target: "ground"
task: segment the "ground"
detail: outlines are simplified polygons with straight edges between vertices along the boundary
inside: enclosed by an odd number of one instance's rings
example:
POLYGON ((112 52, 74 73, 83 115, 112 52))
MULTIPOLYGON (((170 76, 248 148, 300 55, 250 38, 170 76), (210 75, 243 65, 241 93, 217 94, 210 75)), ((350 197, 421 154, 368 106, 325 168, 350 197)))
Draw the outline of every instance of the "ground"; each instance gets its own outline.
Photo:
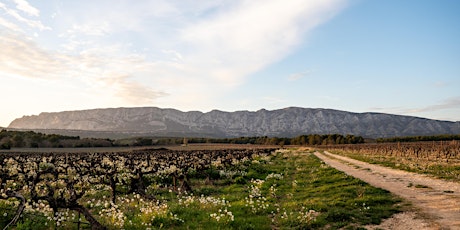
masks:
POLYGON ((378 226, 368 226, 369 229, 415 229, 419 230, 426 229, 460 229, 460 184, 455 182, 451 182, 422 175, 384 167, 359 161, 327 152, 321 153, 315 151, 315 155, 331 166, 352 176, 360 179, 376 187, 385 189, 405 199, 414 205, 414 210, 405 212, 398 214, 387 220, 378 226))

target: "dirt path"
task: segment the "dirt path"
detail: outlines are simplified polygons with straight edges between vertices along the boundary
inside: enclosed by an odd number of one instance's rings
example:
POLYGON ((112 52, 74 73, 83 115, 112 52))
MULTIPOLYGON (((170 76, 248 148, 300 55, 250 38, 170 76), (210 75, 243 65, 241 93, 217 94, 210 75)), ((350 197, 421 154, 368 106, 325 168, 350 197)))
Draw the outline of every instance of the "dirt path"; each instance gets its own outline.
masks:
POLYGON ((335 168, 349 175, 362 180, 376 187, 385 189, 411 202, 420 212, 424 219, 417 218, 413 213, 405 213, 397 215, 388 222, 378 226, 378 229, 415 229, 419 230, 426 229, 460 229, 460 183, 450 182, 438 179, 431 178, 427 176, 384 167, 355 160, 350 158, 329 153, 329 152, 322 153, 316 152, 314 154, 326 163, 335 168))

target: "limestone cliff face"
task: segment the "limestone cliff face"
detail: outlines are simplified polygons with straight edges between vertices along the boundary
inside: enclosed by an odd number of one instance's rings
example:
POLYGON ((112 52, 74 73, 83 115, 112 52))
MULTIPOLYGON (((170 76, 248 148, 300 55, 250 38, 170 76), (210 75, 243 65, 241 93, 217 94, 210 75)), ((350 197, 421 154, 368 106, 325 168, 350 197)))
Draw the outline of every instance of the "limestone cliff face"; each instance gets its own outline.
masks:
POLYGON ((292 107, 273 111, 261 110, 254 112, 247 111, 227 112, 215 110, 205 113, 196 111, 188 112, 183 112, 173 109, 164 109, 152 107, 143 107, 139 108, 115 108, 47 113, 19 118, 13 121, 8 128, 35 130, 51 129, 118 132, 168 136, 236 137, 243 136, 283 136, 288 137, 306 134, 329 134, 334 133, 360 135, 366 137, 380 137, 447 134, 460 134, 460 122, 439 121, 415 117, 376 113, 355 113, 326 109, 316 109, 292 107))

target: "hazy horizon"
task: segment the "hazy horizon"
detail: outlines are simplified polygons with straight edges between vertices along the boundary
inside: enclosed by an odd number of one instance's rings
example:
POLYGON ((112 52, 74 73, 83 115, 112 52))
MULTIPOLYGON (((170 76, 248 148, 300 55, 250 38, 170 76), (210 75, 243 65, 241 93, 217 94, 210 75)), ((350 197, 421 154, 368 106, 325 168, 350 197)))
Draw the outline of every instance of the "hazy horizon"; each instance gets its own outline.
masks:
POLYGON ((206 112, 214 109, 231 112, 244 110, 255 111, 262 109, 272 110, 292 107, 333 109, 359 113, 372 112, 413 116, 439 120, 460 121, 460 13, 460 2, 455 0, 437 1, 416 0, 400 1, 327 0, 315 1, 295 0, 291 1, 271 0, 261 2, 240 0, 170 1, 109 1, 53 1, 0 0, 0 82, 3 98, 0 126, 7 127, 10 122, 25 115, 37 115, 42 112, 52 112, 121 107, 154 107, 206 112))

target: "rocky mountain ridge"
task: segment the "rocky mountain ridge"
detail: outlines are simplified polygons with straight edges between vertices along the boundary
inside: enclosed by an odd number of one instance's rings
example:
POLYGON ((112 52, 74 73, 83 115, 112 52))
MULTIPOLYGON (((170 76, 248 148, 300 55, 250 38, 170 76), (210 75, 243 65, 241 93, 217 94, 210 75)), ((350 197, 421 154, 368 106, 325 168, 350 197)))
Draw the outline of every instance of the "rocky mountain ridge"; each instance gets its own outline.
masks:
POLYGON ((120 132, 133 134, 159 136, 184 136, 217 137, 262 136, 270 136, 289 137, 307 134, 350 134, 373 138, 382 137, 449 134, 460 134, 460 122, 442 121, 416 117, 377 113, 357 113, 328 109, 319 109, 292 107, 272 111, 263 109, 254 112, 248 111, 225 112, 216 110, 205 113, 197 111, 184 112, 173 109, 164 109, 153 107, 139 107, 137 108, 114 108, 59 112, 51 113, 42 113, 38 115, 26 116, 14 120, 8 128, 27 130, 75 130, 105 132, 120 132))

